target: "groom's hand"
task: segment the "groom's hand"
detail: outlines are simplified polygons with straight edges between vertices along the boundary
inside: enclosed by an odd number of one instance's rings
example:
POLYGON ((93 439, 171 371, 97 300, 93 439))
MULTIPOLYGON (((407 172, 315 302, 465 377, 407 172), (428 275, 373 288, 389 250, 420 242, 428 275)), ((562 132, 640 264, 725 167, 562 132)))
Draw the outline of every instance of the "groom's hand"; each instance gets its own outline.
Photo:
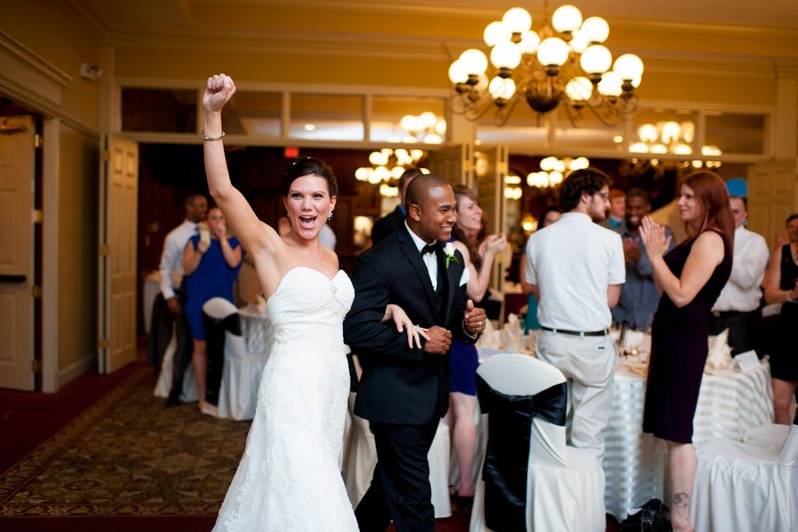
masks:
POLYGON ((467 332, 473 335, 481 334, 484 331, 487 320, 485 310, 481 308, 475 308, 473 301, 469 299, 466 306, 466 311, 464 317, 464 325, 467 332))
POLYGON ((424 351, 431 354, 443 355, 447 354, 451 346, 452 338, 451 332, 439 326, 434 326, 429 328, 427 332, 428 338, 424 345, 424 351))

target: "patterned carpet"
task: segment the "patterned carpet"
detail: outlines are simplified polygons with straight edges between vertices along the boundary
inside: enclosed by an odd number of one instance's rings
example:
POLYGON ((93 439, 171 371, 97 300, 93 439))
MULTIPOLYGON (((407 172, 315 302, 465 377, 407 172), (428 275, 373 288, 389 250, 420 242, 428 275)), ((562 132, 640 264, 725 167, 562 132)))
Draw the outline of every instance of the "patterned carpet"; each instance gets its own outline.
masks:
POLYGON ((155 516, 199 516, 216 514, 243 451, 249 423, 220 420, 199 414, 192 403, 166 409, 162 400, 153 397, 154 378, 150 370, 141 369, 0 477, 0 517, 155 516))

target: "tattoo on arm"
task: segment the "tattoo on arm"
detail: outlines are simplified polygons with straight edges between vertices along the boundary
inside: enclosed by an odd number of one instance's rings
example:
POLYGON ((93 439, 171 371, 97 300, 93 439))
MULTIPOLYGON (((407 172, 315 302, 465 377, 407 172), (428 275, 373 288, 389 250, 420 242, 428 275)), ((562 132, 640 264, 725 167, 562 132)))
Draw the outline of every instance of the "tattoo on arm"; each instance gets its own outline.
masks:
POLYGON ((689 507, 689 494, 682 492, 673 494, 673 506, 679 508, 685 508, 689 507))

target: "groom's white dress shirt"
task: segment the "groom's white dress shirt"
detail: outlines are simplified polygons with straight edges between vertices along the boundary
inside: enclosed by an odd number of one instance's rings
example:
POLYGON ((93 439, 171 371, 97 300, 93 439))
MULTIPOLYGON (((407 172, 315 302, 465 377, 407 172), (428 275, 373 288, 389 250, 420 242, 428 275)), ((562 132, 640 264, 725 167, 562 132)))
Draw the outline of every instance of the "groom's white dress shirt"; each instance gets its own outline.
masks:
MULTIPOLYGON (((422 259, 426 266, 428 271, 433 288, 433 290, 437 290, 437 267, 438 269, 437 259, 434 253, 426 253, 422 255, 422 259)), ((420 254, 421 250, 428 244, 415 234, 405 221, 405 226, 420 254)), ((469 271, 467 267, 465 267, 460 279, 459 286, 462 286, 467 283, 470 277, 469 271)))

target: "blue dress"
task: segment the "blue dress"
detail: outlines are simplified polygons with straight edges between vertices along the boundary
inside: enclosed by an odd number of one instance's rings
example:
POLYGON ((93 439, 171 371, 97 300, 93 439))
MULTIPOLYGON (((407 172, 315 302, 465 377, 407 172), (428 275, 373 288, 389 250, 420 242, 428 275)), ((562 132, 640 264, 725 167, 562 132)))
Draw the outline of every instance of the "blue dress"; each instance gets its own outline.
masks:
POLYGON ((453 338, 450 350, 449 359, 449 392, 457 392, 472 396, 477 396, 476 385, 476 371, 479 365, 477 347, 473 344, 466 344, 453 338))
MULTIPOLYGON (((233 287, 240 268, 240 264, 234 268, 230 267, 224 258, 220 243, 217 239, 212 239, 209 248, 202 257, 196 270, 191 275, 184 277, 183 286, 186 296, 184 308, 190 327, 192 338, 202 341, 206 338, 202 312, 202 305, 213 297, 222 297, 233 303, 233 287)), ((196 251, 200 236, 193 235, 189 241, 196 251)), ((240 244, 236 238, 232 237, 228 239, 231 247, 235 250, 240 244)))

